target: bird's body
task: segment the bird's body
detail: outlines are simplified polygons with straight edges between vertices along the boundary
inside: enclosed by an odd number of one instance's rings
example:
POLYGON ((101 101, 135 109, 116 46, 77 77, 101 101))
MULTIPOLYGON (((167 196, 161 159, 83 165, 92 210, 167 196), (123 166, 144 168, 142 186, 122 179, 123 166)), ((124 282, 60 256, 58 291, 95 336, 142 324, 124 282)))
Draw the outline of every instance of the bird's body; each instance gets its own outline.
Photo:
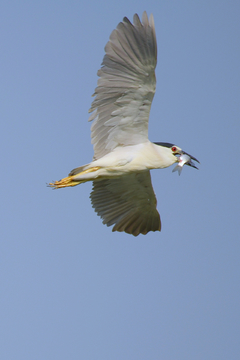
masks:
POLYGON ((63 179, 59 182, 55 182, 55 187, 65 187, 68 182, 68 186, 74 186, 84 182, 98 179, 120 176, 132 172, 142 171, 167 167, 177 162, 177 158, 173 155, 165 148, 148 141, 147 142, 135 145, 115 148, 113 151, 96 160, 94 160, 90 163, 82 166, 71 171, 71 172, 67 178, 68 180, 64 185, 63 179))
MULTIPOLYGON (((156 87, 155 69, 157 61, 157 46, 154 22, 152 14, 148 19, 146 12, 143 12, 142 22, 135 13, 133 24, 125 17, 112 33, 110 39, 105 48, 106 53, 103 59, 102 66, 98 73, 99 78, 97 87, 94 94, 95 98, 89 111, 93 113, 90 117, 90 121, 94 120, 91 130, 91 134, 94 151, 94 156, 92 162, 72 170, 68 177, 50 184, 54 188, 74 186, 87 181, 93 181, 93 189, 91 196, 93 207, 107 225, 115 225, 112 231, 124 231, 133 235, 144 234, 161 229, 160 217, 156 209, 156 198, 153 191, 149 170, 166 168, 179 161, 179 156, 185 153, 178 146, 168 143, 151 143, 148 138, 148 123, 150 110, 156 87)), ((190 159, 198 160, 188 154, 189 158, 186 164, 195 167, 190 159)))

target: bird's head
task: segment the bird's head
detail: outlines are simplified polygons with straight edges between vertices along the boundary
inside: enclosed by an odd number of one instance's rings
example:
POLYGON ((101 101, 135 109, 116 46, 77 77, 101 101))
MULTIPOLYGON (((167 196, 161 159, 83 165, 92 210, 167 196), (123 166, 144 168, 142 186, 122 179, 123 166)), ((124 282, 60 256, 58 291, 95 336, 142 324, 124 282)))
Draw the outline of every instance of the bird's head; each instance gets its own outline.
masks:
POLYGON ((177 167, 172 171, 178 170, 180 175, 180 173, 179 168, 181 170, 184 164, 195 168, 198 169, 192 160, 196 161, 196 162, 200 163, 196 158, 182 150, 181 148, 176 145, 171 143, 161 142, 156 142, 153 144, 155 144, 162 147, 170 160, 171 159, 172 164, 176 162, 178 162, 178 163, 177 167))

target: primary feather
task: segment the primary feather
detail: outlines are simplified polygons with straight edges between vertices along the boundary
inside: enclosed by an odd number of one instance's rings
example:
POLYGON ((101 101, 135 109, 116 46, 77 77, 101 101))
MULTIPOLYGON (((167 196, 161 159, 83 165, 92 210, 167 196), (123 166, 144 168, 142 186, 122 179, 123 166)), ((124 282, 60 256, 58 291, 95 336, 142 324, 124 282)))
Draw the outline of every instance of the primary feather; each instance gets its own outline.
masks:
POLYGON ((151 104, 154 96, 156 86, 155 69, 157 61, 157 48, 154 22, 152 14, 149 19, 144 11, 141 24, 141 22, 137 14, 134 15, 133 24, 125 17, 111 34, 108 42, 105 48, 106 53, 103 59, 102 66, 98 73, 99 78, 97 87, 94 94, 95 98, 89 111, 93 113, 88 120, 94 120, 91 130, 91 134, 94 151, 94 159, 98 159, 110 152, 118 146, 123 146, 139 144, 148 140, 148 122, 151 104))

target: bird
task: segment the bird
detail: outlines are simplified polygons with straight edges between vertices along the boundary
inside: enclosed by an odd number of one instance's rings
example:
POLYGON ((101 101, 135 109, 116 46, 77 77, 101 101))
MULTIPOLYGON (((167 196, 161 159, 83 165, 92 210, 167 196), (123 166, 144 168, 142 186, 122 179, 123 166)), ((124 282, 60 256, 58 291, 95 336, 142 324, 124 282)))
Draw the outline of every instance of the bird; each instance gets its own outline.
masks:
POLYGON ((192 160, 199 162, 196 158, 186 153, 178 146, 173 143, 161 142, 151 142, 148 138, 148 126, 150 110, 156 87, 155 69, 157 62, 157 42, 153 15, 148 16, 144 10, 141 21, 137 14, 134 15, 132 24, 126 16, 112 32, 105 48, 105 54, 100 68, 97 73, 99 78, 94 94, 94 99, 91 104, 89 121, 93 121, 91 128, 91 137, 94 151, 94 155, 91 162, 72 170, 66 178, 48 184, 55 189, 74 186, 89 181, 94 181, 90 197, 93 208, 107 226, 113 226, 112 231, 124 232, 136 236, 140 234, 146 235, 150 231, 161 231, 161 221, 157 206, 157 200, 151 182, 150 170, 166 168, 176 163, 180 166, 184 164, 197 168, 192 160), (181 156, 187 156, 187 160, 182 160, 181 156))

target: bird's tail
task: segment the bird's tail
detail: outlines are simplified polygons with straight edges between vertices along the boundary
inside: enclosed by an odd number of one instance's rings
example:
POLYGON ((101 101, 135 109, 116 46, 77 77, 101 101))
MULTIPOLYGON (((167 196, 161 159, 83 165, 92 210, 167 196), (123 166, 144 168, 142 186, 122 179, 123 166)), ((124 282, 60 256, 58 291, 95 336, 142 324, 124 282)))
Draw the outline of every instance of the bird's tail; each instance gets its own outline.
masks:
POLYGON ((94 177, 88 177, 90 176, 85 177, 85 175, 89 174, 89 173, 97 171, 100 167, 85 168, 89 165, 85 165, 74 169, 69 173, 68 177, 66 177, 58 181, 52 182, 54 183, 50 183, 47 185, 55 189, 66 187, 75 186, 80 184, 94 179, 94 177))

